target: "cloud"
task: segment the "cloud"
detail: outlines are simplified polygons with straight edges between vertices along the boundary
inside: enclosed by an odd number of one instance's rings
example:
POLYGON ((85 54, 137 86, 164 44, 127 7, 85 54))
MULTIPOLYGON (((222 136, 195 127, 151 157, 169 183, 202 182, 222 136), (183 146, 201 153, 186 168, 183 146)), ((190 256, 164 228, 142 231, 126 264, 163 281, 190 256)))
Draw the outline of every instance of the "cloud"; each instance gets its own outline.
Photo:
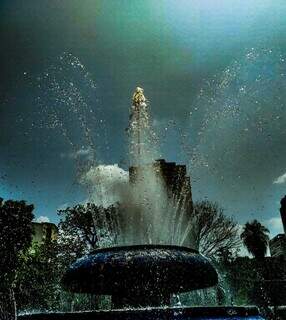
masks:
POLYGON ((269 230, 272 237, 280 233, 283 233, 283 227, 282 222, 280 216, 276 216, 278 217, 273 217, 265 221, 264 222, 264 223, 269 230))
POLYGON ((274 180, 273 184, 282 184, 286 183, 286 173, 284 173, 284 174, 278 177, 278 178, 274 180))
POLYGON ((93 160, 93 157, 94 153, 91 147, 87 147, 89 148, 82 148, 76 151, 67 153, 61 153, 60 156, 61 158, 76 159, 80 158, 83 159, 89 160, 93 160))
POLYGON ((39 216, 36 220, 36 222, 40 223, 49 222, 50 222, 50 219, 46 216, 39 216))
POLYGON ((106 206, 110 205, 120 200, 123 193, 125 193, 128 188, 129 174, 128 172, 118 166, 118 163, 113 165, 100 165, 96 167, 92 167, 85 173, 81 177, 80 181, 87 189, 89 194, 89 198, 96 203, 101 205, 106 206))

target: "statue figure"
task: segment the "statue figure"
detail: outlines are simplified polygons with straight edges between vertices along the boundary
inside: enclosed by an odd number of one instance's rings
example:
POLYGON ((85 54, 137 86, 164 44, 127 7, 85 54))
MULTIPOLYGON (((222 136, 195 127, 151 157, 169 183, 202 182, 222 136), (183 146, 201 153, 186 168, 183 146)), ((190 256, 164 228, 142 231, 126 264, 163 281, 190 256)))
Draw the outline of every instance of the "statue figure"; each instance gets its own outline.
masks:
POLYGON ((136 106, 137 107, 144 103, 145 105, 146 99, 143 92, 144 92, 143 88, 137 87, 135 90, 135 91, 132 98, 133 106, 136 106))

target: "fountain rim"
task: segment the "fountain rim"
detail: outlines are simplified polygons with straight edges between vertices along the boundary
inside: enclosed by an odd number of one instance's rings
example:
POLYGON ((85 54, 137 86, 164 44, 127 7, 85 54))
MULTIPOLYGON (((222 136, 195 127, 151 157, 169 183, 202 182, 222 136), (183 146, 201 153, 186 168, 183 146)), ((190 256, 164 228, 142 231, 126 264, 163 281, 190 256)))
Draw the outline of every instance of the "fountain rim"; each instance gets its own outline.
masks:
POLYGON ((159 306, 160 307, 136 308, 137 309, 131 308, 106 309, 90 311, 84 311, 64 312, 60 311, 56 312, 50 312, 44 313, 38 312, 27 314, 19 314, 18 316, 19 320, 31 319, 40 320, 42 315, 45 320, 49 319, 54 320, 60 317, 62 320, 66 315, 68 319, 71 316, 77 316, 80 314, 82 314, 86 320, 89 315, 91 320, 95 316, 109 315, 113 317, 119 314, 124 317, 121 319, 128 319, 125 317, 131 315, 135 316, 139 314, 143 314, 147 315, 151 314, 155 312, 157 316, 160 315, 167 315, 174 312, 181 312, 185 315, 189 317, 195 318, 203 316, 204 318, 207 317, 227 317, 227 319, 232 319, 233 316, 238 317, 260 316, 259 309, 255 306, 251 306, 245 305, 247 306, 169 306, 165 307, 159 306))
POLYGON ((89 253, 88 252, 88 256, 93 255, 99 253, 110 252, 110 251, 114 252, 125 251, 135 251, 152 249, 171 250, 182 251, 202 255, 198 250, 184 246, 165 244, 167 245, 161 244, 139 244, 137 245, 128 245, 124 246, 124 245, 101 248, 95 249, 89 253))
POLYGON ((216 285, 218 280, 217 272, 208 259, 202 255, 196 250, 191 248, 174 245, 152 244, 139 244, 141 245, 119 246, 97 249, 74 262, 66 272, 62 279, 62 284, 66 290, 77 293, 90 293, 102 295, 112 295, 114 304, 118 306, 129 304, 135 306, 143 304, 148 305, 166 304, 169 294, 180 292, 185 292, 210 287, 216 285), (177 267, 180 271, 180 275, 174 277, 177 267), (205 277, 206 272, 210 275, 205 277), (140 298, 141 296, 150 298, 140 298), (138 273, 141 275, 138 279, 138 273), (120 301, 120 296, 123 297, 120 301))

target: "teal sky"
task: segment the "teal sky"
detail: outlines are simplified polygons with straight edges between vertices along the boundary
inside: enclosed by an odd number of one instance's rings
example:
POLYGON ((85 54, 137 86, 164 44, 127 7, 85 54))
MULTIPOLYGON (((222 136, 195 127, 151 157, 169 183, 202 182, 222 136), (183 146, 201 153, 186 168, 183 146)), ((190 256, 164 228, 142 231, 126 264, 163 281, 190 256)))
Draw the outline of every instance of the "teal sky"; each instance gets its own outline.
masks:
POLYGON ((59 131, 47 128, 51 110, 57 105, 61 91, 51 96, 48 73, 54 73, 61 86, 67 86, 69 80, 75 84, 79 93, 68 91, 60 105, 67 107, 62 116, 77 149, 86 148, 82 130, 75 116, 68 112, 71 101, 94 111, 94 118, 88 119, 99 161, 108 164, 117 163, 127 169, 125 129, 127 125, 131 93, 137 85, 143 86, 150 102, 155 127, 162 139, 162 156, 169 160, 188 164, 193 181, 194 199, 208 198, 217 201, 241 223, 252 218, 258 218, 270 227, 273 234, 281 229, 278 210, 280 198, 285 194, 285 182, 272 183, 286 172, 285 162, 286 151, 283 145, 286 136, 285 121, 285 100, 286 8, 286 1, 248 0, 89 0, 49 0, 4 1, 0 2, 1 77, 0 86, 0 123, 1 127, 0 146, 1 193, 3 197, 23 198, 36 204, 36 213, 56 221, 56 209, 64 204, 83 200, 85 194, 75 182, 75 158, 63 156, 74 152, 59 131), (69 53, 84 65, 84 71, 71 65, 71 60, 59 58, 69 53), (95 90, 86 80, 85 73, 97 85, 95 90), (182 133, 185 138, 181 149, 182 133))

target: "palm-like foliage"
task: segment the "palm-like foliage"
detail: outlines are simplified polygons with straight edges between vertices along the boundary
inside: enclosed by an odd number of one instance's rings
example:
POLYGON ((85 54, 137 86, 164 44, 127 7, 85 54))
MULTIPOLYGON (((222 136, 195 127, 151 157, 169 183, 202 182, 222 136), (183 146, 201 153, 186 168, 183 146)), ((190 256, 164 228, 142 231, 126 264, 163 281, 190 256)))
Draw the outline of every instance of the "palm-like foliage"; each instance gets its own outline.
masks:
POLYGON ((268 243, 269 241, 269 235, 268 237, 269 230, 258 221, 256 220, 251 221, 253 222, 247 222, 245 225, 241 234, 241 238, 248 251, 256 258, 262 258, 266 255, 268 243))

